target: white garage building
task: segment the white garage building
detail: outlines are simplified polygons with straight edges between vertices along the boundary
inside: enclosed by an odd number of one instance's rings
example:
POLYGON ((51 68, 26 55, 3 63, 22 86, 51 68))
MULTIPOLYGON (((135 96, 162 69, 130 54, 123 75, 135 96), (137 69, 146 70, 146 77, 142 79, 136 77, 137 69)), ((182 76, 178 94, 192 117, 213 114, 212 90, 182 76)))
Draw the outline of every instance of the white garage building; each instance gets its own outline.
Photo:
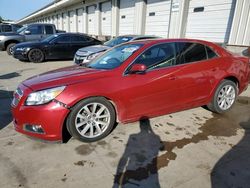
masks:
POLYGON ((220 43, 226 43, 230 45, 246 46, 250 46, 250 0, 55 0, 54 2, 24 18, 17 22, 21 24, 36 22, 54 23, 59 30, 64 30, 72 32, 80 32, 99 37, 114 37, 119 35, 134 34, 140 34, 155 35, 167 38, 194 38, 207 40, 220 43))

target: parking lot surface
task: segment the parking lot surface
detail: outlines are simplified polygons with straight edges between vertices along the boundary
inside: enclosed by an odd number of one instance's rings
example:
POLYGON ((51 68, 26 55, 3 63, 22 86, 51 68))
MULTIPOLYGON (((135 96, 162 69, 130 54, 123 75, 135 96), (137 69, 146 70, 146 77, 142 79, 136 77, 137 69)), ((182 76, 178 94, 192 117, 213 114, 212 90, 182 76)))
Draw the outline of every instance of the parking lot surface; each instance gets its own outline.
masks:
POLYGON ((72 61, 53 61, 37 64, 17 61, 4 52, 0 52, 0 180, 0 188, 17 187, 63 187, 93 187, 97 188, 122 187, 143 187, 147 188, 162 187, 186 187, 249 187, 250 181, 250 88, 241 95, 231 111, 222 115, 216 115, 202 108, 197 108, 129 124, 119 124, 113 132, 106 138, 100 141, 92 143, 83 143, 72 138, 66 143, 54 143, 35 140, 15 132, 10 111, 10 105, 13 92, 21 81, 31 76, 61 67, 72 65, 72 61))

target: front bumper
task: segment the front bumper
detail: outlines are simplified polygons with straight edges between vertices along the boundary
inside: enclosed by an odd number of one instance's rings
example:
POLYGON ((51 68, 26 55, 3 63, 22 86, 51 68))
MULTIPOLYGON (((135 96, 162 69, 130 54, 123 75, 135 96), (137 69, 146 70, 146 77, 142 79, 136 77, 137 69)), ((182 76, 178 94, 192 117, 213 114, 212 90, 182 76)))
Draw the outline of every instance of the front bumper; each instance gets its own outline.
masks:
POLYGON ((21 89, 25 92, 22 93, 24 93, 16 107, 12 105, 12 113, 14 118, 13 122, 14 124, 15 130, 23 134, 40 139, 51 141, 57 141, 62 140, 62 131, 64 122, 66 117, 70 110, 66 108, 61 105, 57 102, 53 101, 47 104, 35 106, 27 106, 23 105, 28 93, 30 92, 30 89, 25 87, 21 85, 21 89), (41 126, 44 132, 45 133, 37 133, 30 131, 26 129, 26 125, 37 125, 41 126))
POLYGON ((87 60, 87 56, 81 56, 76 54, 74 58, 74 63, 77 64, 87 63, 91 61, 89 60, 87 60))
POLYGON ((14 51, 13 56, 15 58, 21 60, 28 60, 28 57, 27 52, 19 51, 14 51))

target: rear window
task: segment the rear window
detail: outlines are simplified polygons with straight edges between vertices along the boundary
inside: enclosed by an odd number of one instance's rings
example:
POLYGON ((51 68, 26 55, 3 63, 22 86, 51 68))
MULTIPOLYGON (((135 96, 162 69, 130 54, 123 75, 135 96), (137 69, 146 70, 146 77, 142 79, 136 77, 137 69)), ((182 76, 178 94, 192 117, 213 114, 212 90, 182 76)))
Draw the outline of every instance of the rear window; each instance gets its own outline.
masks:
POLYGON ((45 30, 46 34, 54 34, 54 31, 52 26, 45 26, 45 30))
POLYGON ((206 50, 208 59, 211 59, 217 57, 217 54, 212 50, 208 47, 206 45, 206 50))
POLYGON ((188 63, 205 60, 207 59, 206 49, 204 45, 198 43, 180 42, 178 43, 177 44, 177 57, 176 55, 177 60, 177 64, 183 64, 188 63))

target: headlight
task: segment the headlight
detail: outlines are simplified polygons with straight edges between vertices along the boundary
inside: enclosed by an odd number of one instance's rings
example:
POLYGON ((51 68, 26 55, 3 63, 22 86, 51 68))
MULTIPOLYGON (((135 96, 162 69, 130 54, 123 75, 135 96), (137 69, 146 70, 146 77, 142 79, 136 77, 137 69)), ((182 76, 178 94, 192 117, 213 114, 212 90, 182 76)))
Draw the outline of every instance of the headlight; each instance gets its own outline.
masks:
POLYGON ((87 59, 90 60, 94 59, 95 58, 101 54, 103 52, 98 52, 100 53, 95 53, 88 56, 87 59))
POLYGON ((16 51, 29 51, 31 49, 28 47, 20 47, 16 48, 16 51))
POLYGON ((0 36, 0 40, 3 40, 5 36, 0 36))
POLYGON ((44 90, 36 92, 34 92, 28 95, 28 98, 26 100, 25 105, 39 105, 44 104, 49 102, 58 96, 65 88, 65 86, 60 86, 62 87, 58 87, 44 90))

